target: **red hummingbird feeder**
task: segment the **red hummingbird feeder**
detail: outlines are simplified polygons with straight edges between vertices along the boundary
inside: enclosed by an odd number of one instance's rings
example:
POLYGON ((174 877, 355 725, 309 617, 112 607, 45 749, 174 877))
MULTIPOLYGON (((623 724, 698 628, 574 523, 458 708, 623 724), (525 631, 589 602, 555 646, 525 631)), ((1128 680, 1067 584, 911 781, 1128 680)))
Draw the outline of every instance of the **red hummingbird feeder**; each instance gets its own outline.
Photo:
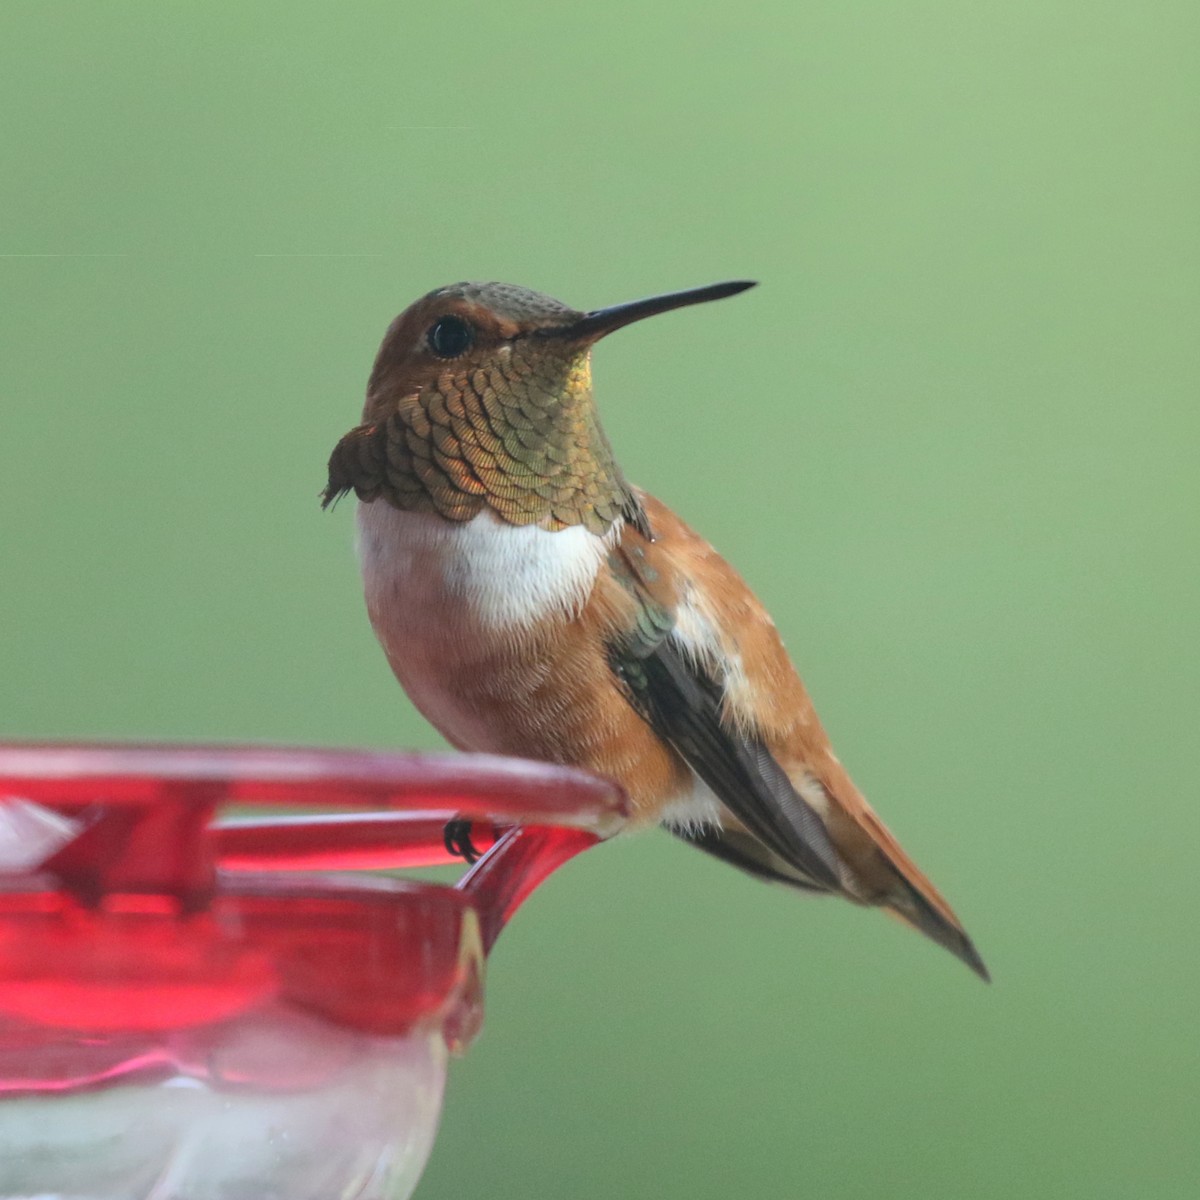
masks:
POLYGON ((437 1132, 448 1052, 463 1052, 481 1025, 485 957, 514 910, 556 867, 622 826, 628 810, 615 786, 575 770, 502 758, 238 747, 0 744, 0 1198, 69 1197, 73 1200, 309 1200, 403 1198, 415 1188, 437 1132), (363 873, 451 863, 450 821, 482 855, 454 887, 363 873), (264 806, 267 816, 228 815, 226 808, 264 806), (327 811, 284 815, 269 811, 281 807, 327 811))

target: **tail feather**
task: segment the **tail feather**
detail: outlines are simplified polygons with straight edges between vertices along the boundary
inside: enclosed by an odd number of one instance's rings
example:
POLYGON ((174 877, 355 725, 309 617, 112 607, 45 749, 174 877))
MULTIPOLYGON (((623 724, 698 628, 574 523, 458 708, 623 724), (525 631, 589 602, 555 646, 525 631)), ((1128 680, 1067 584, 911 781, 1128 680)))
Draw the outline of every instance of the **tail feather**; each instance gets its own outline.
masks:
POLYGON ((991 982, 990 974, 983 960, 970 938, 952 914, 948 916, 933 906, 925 896, 907 880, 902 880, 902 896, 887 902, 886 907, 904 922, 950 952, 962 961, 985 982, 991 982))
POLYGON ((857 898, 883 907, 960 959, 985 981, 990 982, 990 975, 981 957, 949 904, 907 853, 839 767, 837 777, 824 784, 831 801, 827 815, 834 845, 864 886, 865 894, 857 898))
MULTIPOLYGON (((986 982, 990 982, 990 975, 980 955, 946 903, 914 866, 910 868, 939 902, 938 907, 893 864, 898 878, 899 894, 882 902, 886 910, 954 955, 986 982)), ((781 860, 750 835, 740 830, 712 826, 688 830, 672 829, 674 835, 701 850, 758 878, 817 894, 827 894, 826 890, 797 875, 781 860)))

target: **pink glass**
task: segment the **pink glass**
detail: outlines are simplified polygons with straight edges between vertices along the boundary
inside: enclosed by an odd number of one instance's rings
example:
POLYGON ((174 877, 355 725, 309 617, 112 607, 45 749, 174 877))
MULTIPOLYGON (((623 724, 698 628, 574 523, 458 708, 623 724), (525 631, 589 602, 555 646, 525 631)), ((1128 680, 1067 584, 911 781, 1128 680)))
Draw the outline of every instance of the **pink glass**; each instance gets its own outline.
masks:
POLYGON ((558 865, 619 828, 628 814, 615 786, 570 769, 501 758, 230 747, 0 745, 0 1197, 57 1195, 98 1200, 403 1197, 415 1186, 437 1130, 447 1051, 463 1051, 481 1026, 484 956, 519 905, 558 865), (355 872, 453 863, 442 837, 449 820, 465 819, 481 857, 453 888, 355 872), (319 815, 225 816, 230 805, 333 809, 319 815))

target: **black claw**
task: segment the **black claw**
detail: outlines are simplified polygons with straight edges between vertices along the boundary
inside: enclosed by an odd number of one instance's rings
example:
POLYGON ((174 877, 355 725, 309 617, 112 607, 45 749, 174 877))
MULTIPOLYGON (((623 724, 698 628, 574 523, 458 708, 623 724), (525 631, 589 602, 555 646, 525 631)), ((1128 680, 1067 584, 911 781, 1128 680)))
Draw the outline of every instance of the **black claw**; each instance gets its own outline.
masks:
POLYGON ((480 853, 473 843, 471 837, 471 822, 463 818, 456 818, 445 824, 443 840, 447 853, 454 857, 462 857, 467 864, 474 864, 480 857, 480 853))

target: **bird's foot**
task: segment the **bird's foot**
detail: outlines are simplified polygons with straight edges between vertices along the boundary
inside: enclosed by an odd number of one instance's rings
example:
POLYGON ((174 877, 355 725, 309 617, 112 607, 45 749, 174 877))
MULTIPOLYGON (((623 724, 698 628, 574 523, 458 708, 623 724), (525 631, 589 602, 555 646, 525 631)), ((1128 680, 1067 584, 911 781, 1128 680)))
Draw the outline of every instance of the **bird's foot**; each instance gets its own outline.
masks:
POLYGON ((473 864, 480 858, 480 852, 473 843, 471 837, 471 821, 464 818, 456 818, 446 823, 443 836, 445 848, 452 857, 461 857, 468 864, 473 864))

